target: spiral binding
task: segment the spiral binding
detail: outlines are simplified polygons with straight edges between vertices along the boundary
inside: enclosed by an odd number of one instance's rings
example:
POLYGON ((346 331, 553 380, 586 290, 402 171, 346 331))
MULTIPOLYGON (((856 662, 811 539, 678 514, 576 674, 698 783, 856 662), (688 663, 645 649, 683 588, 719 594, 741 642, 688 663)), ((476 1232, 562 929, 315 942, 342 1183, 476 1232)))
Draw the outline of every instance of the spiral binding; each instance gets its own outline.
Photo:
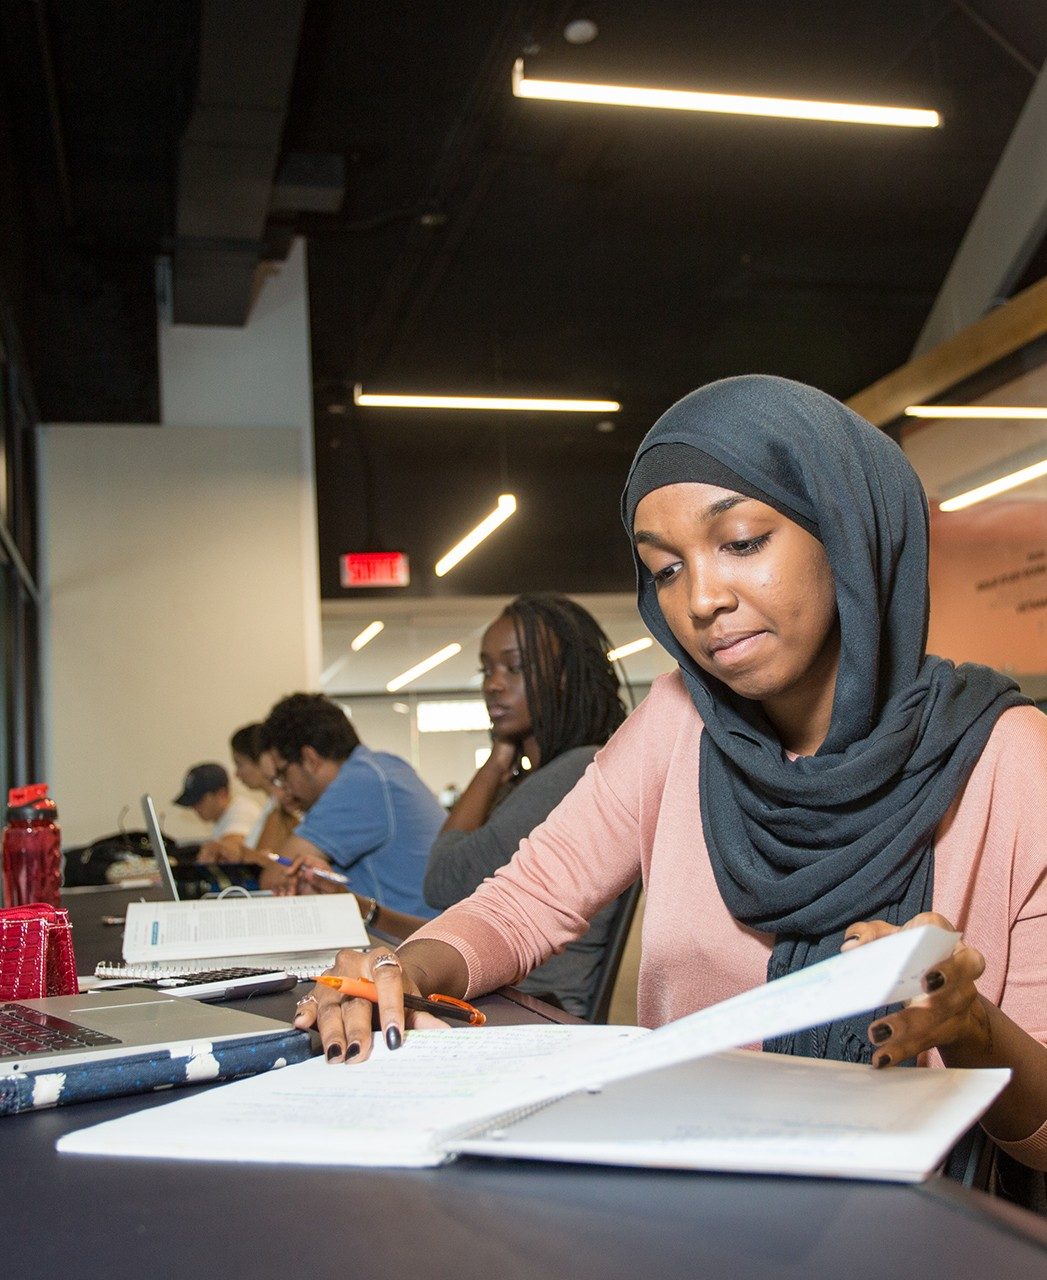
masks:
POLYGON ((442 1147, 484 1137, 496 1137, 497 1131, 510 1128, 524 1120, 568 1096, 577 1090, 568 1090, 501 1113, 442 1135, 440 1141, 442 1147))
POLYGON ((126 979, 145 978, 152 979, 189 976, 196 973, 236 967, 279 970, 293 975, 301 980, 308 979, 330 967, 334 960, 334 952, 328 952, 313 956, 291 953, 285 955, 271 954, 174 961, 148 961, 132 963, 114 962, 102 962, 95 967, 94 976, 99 979, 126 979))

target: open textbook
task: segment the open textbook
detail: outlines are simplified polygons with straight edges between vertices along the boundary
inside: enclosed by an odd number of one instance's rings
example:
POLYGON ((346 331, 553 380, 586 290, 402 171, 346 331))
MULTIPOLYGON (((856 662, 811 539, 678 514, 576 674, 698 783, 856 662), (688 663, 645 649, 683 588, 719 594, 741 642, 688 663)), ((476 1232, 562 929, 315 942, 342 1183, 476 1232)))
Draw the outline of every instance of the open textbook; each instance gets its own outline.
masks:
POLYGON ((921 973, 950 954, 957 936, 931 927, 903 931, 652 1031, 623 1027, 535 1026, 410 1032, 396 1053, 377 1040, 372 1058, 364 1064, 333 1067, 317 1059, 66 1135, 57 1142, 62 1152, 277 1163, 419 1167, 438 1165, 462 1153, 673 1168, 722 1169, 916 1181, 930 1174, 959 1135, 981 1115, 1007 1083, 1009 1071, 894 1070, 726 1050, 919 995, 921 973))
MULTIPOLYGON (((122 957, 127 965, 235 958, 257 962, 260 957, 286 959, 289 954, 305 955, 305 964, 311 977, 326 967, 337 948, 368 946, 368 939, 354 894, 339 894, 295 897, 234 897, 178 902, 133 902, 127 905, 122 957)), ((117 966, 110 966, 110 976, 121 976, 117 966)))

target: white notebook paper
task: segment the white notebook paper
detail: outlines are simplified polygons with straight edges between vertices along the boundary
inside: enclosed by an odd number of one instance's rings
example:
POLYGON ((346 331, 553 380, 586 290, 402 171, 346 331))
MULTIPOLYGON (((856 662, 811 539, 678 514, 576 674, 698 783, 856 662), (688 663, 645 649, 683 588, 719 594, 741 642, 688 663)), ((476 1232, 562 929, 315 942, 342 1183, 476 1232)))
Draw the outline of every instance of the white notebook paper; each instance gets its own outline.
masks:
POLYGON ((61 1151, 97 1154, 320 1165, 434 1166, 461 1153, 663 1167, 742 1170, 915 1181, 928 1175, 963 1131, 983 1113, 1009 1080, 1009 1071, 888 1070, 723 1049, 905 999, 918 992, 921 973, 950 954, 957 936, 930 927, 905 931, 653 1031, 622 1027, 536 1026, 410 1032, 395 1053, 378 1041, 367 1063, 333 1067, 319 1058, 66 1135, 57 1143, 61 1151))
POLYGON ((927 1178, 966 1129, 985 1111, 1008 1081, 1010 1072, 931 1069, 877 1070, 867 1066, 746 1051, 728 1051, 611 1083, 600 1090, 576 1092, 547 1107, 540 1106, 502 1122, 485 1123, 477 1135, 461 1135, 452 1142, 455 1154, 651 1167, 841 1177, 910 1182, 927 1178))
POLYGON ((328 956, 340 947, 367 947, 368 939, 354 894, 337 894, 294 897, 242 897, 181 902, 131 902, 126 909, 122 957, 129 963, 247 957, 255 958, 282 953, 323 952, 328 956))

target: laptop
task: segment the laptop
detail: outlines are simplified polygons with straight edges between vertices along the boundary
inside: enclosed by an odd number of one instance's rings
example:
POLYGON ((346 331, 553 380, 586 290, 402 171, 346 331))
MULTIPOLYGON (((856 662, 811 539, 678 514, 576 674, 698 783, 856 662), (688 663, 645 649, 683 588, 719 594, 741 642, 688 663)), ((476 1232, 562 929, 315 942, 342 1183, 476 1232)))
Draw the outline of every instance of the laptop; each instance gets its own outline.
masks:
POLYGON ((160 874, 162 886, 172 901, 180 901, 180 895, 167 850, 153 799, 148 793, 141 797, 142 811, 150 843, 160 874))
POLYGON ((135 1053, 168 1050, 178 1056, 203 1043, 217 1043, 249 1037, 261 1039, 289 1033, 288 1023, 234 1009, 197 1002, 142 988, 94 991, 79 995, 0 1002, 0 1078, 26 1071, 120 1058, 135 1053))
MULTIPOLYGON (((161 876, 161 885, 170 899, 177 902, 183 900, 166 847, 154 801, 148 792, 141 797, 142 812, 151 847, 161 876)), ((246 896, 272 896, 271 891, 254 889, 250 890, 236 885, 235 894, 246 896)), ((241 872, 246 869, 240 864, 230 864, 230 871, 241 872)), ((206 869, 217 872, 224 870, 222 863, 206 869)), ((213 898, 218 895, 212 891, 201 896, 213 898)), ((256 868, 246 868, 254 872, 256 868)))

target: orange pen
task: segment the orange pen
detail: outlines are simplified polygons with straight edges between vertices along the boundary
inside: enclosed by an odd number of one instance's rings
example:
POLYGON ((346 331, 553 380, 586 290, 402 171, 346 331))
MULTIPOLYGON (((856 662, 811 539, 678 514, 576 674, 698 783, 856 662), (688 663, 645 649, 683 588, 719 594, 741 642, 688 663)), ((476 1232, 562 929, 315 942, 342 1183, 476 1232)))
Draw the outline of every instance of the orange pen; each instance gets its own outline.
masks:
MULTIPOLYGON (((404 992, 403 1002, 406 1009, 430 1012, 438 1017, 465 1022, 473 1026, 485 1025, 486 1014, 466 1002, 443 994, 433 993, 427 998, 404 992)), ((364 999, 376 1005, 378 1000, 377 988, 373 982, 364 978, 341 977, 336 975, 320 975, 312 980, 338 991, 342 994, 364 999)))

